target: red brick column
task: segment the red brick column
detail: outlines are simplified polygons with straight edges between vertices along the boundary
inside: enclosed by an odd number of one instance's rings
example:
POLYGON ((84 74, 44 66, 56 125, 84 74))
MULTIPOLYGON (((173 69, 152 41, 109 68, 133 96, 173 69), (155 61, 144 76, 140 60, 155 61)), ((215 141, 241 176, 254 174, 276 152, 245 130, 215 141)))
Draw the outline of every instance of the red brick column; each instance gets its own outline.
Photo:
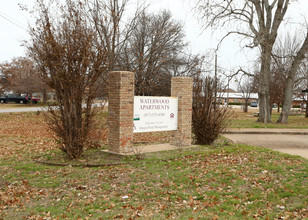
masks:
POLYGON ((188 77, 172 77, 171 82, 171 97, 178 97, 178 130, 174 131, 170 139, 170 144, 178 146, 187 146, 191 145, 192 138, 191 137, 192 110, 192 104, 193 86, 193 82, 192 78, 188 77))
POLYGON ((134 100, 134 73, 125 71, 116 71, 110 73, 109 78, 108 106, 108 143, 109 151, 116 153, 124 154, 132 151, 133 142, 133 122, 134 100))

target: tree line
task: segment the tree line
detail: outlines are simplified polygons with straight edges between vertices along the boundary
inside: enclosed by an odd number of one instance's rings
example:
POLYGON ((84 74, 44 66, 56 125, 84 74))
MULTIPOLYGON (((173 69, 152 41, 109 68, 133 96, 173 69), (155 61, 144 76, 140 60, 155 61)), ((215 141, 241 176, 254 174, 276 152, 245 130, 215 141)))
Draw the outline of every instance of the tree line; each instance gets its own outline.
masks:
POLYGON ((282 84, 283 88, 283 92, 278 94, 283 94, 282 111, 278 120, 279 123, 287 123, 292 103, 294 88, 297 84, 304 84, 307 79, 307 72, 304 72, 304 76, 300 77, 301 73, 301 68, 307 63, 308 41, 308 28, 303 21, 300 29, 295 34, 297 38, 290 39, 286 36, 281 35, 280 29, 281 29, 290 5, 296 3, 289 0, 216 0, 196 0, 196 9, 202 21, 204 28, 225 28, 226 34, 221 38, 223 40, 231 35, 236 35, 242 38, 246 48, 258 49, 259 53, 259 57, 257 61, 257 71, 254 75, 251 70, 243 70, 241 67, 234 75, 240 72, 255 77, 259 99, 259 115, 258 122, 268 123, 271 122, 271 100, 275 95, 271 94, 271 82, 278 82, 272 78, 279 76, 273 73, 280 73, 284 79, 282 84))
MULTIPOLYGON (((135 87, 136 95, 170 95, 170 80, 172 76, 194 75, 202 59, 200 56, 189 53, 188 44, 185 40, 184 25, 172 18, 170 11, 164 10, 157 13, 149 13, 146 6, 140 6, 131 18, 124 20, 125 13, 127 9, 128 0, 119 1, 115 0, 83 1, 77 2, 69 1, 64 5, 57 1, 52 5, 46 1, 38 1, 34 13, 36 20, 35 26, 30 29, 32 39, 27 45, 27 57, 16 58, 9 62, 1 63, 2 83, 2 89, 9 89, 21 93, 44 92, 44 83, 48 85, 51 75, 47 66, 55 70, 65 66, 76 69, 77 57, 81 59, 88 57, 87 65, 91 68, 96 68, 100 72, 97 81, 99 85, 98 95, 102 97, 107 96, 108 75, 109 71, 124 70, 135 72, 135 87), (30 65, 31 71, 27 70, 30 65)), ((83 69, 85 75, 91 69, 83 69)), ((52 84, 47 87, 53 89, 52 84)), ((79 70, 85 67, 84 63, 79 70)))

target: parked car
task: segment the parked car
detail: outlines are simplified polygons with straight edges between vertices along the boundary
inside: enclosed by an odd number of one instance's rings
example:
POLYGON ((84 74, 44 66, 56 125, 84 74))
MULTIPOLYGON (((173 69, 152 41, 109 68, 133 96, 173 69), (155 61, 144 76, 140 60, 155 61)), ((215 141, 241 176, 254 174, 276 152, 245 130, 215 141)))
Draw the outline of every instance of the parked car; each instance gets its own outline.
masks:
MULTIPOLYGON (((32 98, 32 103, 36 104, 41 100, 39 98, 33 97, 32 98)), ((25 98, 29 101, 27 102, 31 102, 31 97, 29 96, 25 96, 25 98)))
POLYGON ((258 107, 258 102, 256 101, 252 101, 250 105, 252 107, 258 107))
MULTIPOLYGON (((22 96, 14 94, 8 94, 8 95, 4 97, 0 97, 0 103, 7 103, 11 102, 23 104, 27 104, 27 103, 31 102, 31 97, 29 96, 22 96)), ((37 104, 40 100, 39 98, 33 97, 32 98, 32 103, 37 104)))
POLYGON ((29 100, 24 96, 22 96, 14 94, 8 94, 8 95, 4 97, 0 97, 0 103, 7 103, 12 102, 16 103, 25 104, 29 102, 29 100))

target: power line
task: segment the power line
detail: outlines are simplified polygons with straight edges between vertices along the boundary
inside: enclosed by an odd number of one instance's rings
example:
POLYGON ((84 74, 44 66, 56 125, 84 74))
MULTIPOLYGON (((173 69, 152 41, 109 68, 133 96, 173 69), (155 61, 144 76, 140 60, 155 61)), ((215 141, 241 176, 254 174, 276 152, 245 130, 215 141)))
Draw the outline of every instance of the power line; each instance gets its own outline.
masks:
POLYGON ((25 28, 21 25, 20 25, 4 14, 5 13, 0 12, 0 17, 4 18, 4 19, 18 27, 26 31, 28 30, 25 28))

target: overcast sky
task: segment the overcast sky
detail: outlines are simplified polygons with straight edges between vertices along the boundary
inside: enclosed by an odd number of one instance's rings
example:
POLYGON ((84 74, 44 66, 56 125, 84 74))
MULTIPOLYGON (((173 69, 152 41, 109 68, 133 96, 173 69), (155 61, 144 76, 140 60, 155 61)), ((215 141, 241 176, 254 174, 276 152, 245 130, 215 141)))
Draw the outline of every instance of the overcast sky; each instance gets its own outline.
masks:
MULTIPOLYGON (((25 54, 25 50, 21 45, 23 40, 27 40, 29 37, 27 31, 28 24, 30 17, 27 13, 21 10, 18 4, 28 5, 31 8, 36 0, 2 0, 0 4, 0 25, 1 29, 0 36, 0 63, 11 60, 13 57, 24 56, 25 54)), ((163 9, 169 9, 172 13, 174 19, 180 20, 185 26, 186 37, 190 45, 192 52, 197 53, 205 53, 210 49, 216 48, 218 41, 222 34, 218 32, 213 33, 209 30, 203 32, 201 26, 198 22, 197 17, 192 9, 193 5, 193 0, 148 0, 150 3, 150 11, 157 11, 163 9)), ((225 69, 225 71, 236 69, 239 65, 244 66, 255 57, 255 53, 250 50, 242 50, 237 36, 226 40, 222 45, 218 53, 218 64, 225 69)), ((292 2, 287 17, 296 18, 292 20, 290 18, 288 28, 295 29, 296 25, 292 23, 302 19, 306 16, 308 22, 308 0, 298 0, 298 2, 292 2)))

